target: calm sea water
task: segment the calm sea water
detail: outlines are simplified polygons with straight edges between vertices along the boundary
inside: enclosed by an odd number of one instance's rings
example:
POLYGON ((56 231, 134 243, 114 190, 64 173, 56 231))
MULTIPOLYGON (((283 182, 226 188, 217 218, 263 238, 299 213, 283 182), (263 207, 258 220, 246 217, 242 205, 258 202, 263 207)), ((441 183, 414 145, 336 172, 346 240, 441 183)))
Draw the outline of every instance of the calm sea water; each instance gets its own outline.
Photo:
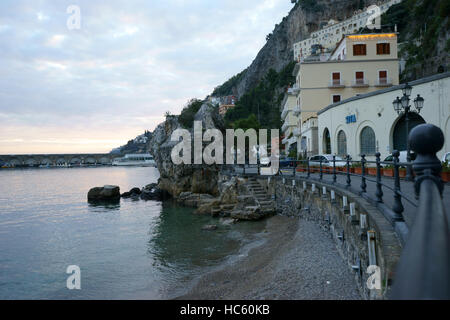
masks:
POLYGON ((203 274, 225 264, 231 259, 241 256, 252 243, 258 242, 265 223, 241 223, 230 227, 223 224, 218 219, 193 214, 193 210, 177 206, 170 202, 121 200, 120 204, 107 206, 93 206, 86 202, 87 191, 92 187, 108 184, 120 185, 122 192, 157 181, 159 174, 155 168, 136 168, 102 167, 95 168, 0 170, 0 299, 158 299, 171 298, 181 294, 203 274), (67 290, 66 285, 68 265, 78 265, 81 270, 81 290, 67 290), (215 232, 200 231, 204 224, 219 224, 219 229, 215 232))

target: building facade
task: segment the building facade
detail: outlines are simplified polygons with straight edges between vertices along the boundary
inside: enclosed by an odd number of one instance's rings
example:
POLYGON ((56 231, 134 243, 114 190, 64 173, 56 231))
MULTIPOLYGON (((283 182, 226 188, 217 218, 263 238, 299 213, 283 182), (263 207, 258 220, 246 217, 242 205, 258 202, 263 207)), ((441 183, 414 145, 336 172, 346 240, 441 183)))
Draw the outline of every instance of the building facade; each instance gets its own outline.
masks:
POLYGON ((399 84, 399 66, 397 54, 397 35, 393 33, 380 33, 376 34, 361 34, 345 36, 331 54, 327 60, 320 57, 311 57, 298 64, 294 70, 296 78, 296 87, 297 97, 296 101, 297 107, 300 112, 298 126, 300 133, 298 137, 298 145, 302 146, 297 152, 307 156, 315 154, 316 150, 322 151, 318 145, 319 139, 311 136, 315 131, 312 126, 318 122, 313 119, 317 118, 317 112, 329 105, 355 96, 364 94, 384 88, 399 84), (305 139, 302 135, 307 135, 306 140, 310 139, 311 144, 306 144, 307 148, 303 149, 305 139))
MULTIPOLYGON (((401 85, 354 97, 328 106, 318 112, 318 131, 319 153, 329 153, 343 156, 348 154, 354 159, 359 159, 361 154, 365 154, 368 160, 374 160, 375 152, 380 152, 383 160, 395 150, 406 151, 406 138, 407 134, 404 115, 399 115, 394 110, 392 103, 396 98, 402 96, 401 85)), ((414 105, 412 100, 419 94, 426 100, 420 114, 410 114, 410 129, 421 123, 431 123, 441 128, 445 136, 445 144, 443 149, 437 154, 440 159, 445 152, 450 152, 450 71, 411 82, 412 89, 411 104, 414 105)))
POLYGON ((373 22, 374 17, 378 17, 389 9, 392 5, 400 3, 402 0, 391 0, 383 2, 381 1, 375 6, 373 5, 367 8, 363 12, 362 10, 355 12, 352 17, 341 22, 338 22, 334 20, 329 20, 326 26, 317 31, 311 33, 310 37, 298 42, 293 45, 294 59, 299 62, 312 54, 314 50, 314 46, 320 45, 323 49, 333 49, 340 40, 346 35, 358 32, 362 28, 373 22))
POLYGON ((287 92, 281 105, 282 109, 281 118, 283 122, 282 128, 282 136, 284 136, 282 143, 287 154, 288 154, 292 147, 295 147, 297 143, 297 137, 294 132, 297 128, 299 111, 296 104, 296 96, 293 89, 289 88, 287 92))

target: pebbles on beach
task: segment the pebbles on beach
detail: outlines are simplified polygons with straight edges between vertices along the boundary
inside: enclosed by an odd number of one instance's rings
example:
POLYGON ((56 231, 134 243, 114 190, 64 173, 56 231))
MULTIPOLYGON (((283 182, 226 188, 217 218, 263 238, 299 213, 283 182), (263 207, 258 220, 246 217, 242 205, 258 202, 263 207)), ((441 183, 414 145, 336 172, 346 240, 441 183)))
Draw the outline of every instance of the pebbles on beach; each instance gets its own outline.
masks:
POLYGON ((251 250, 247 256, 243 257, 232 265, 227 265, 222 269, 203 276, 194 288, 180 299, 233 299, 242 300, 281 299, 297 300, 308 299, 334 299, 338 300, 355 299, 361 299, 352 273, 339 255, 334 243, 327 232, 323 230, 314 222, 296 218, 296 224, 289 217, 275 216, 267 220, 267 227, 266 240, 264 244, 251 250))

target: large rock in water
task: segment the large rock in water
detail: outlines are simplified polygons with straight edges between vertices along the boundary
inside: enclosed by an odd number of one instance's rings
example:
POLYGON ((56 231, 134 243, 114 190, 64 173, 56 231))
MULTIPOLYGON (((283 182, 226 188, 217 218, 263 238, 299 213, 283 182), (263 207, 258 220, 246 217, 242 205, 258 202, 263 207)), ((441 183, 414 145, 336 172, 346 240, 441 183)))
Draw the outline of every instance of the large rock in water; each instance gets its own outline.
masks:
MULTIPOLYGON (((172 196, 176 198, 183 192, 190 192, 196 194, 210 194, 216 196, 219 194, 218 189, 218 173, 221 167, 214 165, 192 165, 186 164, 176 165, 172 162, 171 155, 172 148, 180 142, 175 141, 171 142, 171 134, 177 129, 182 127, 178 120, 178 116, 168 116, 165 121, 156 128, 148 145, 149 152, 153 155, 160 174, 159 188, 166 191, 172 196)), ((204 103, 195 116, 195 120, 202 122, 203 129, 215 129, 224 130, 223 121, 218 113, 218 109, 208 103, 204 103)), ((193 147, 193 128, 189 129, 193 147)))
POLYGON ((89 190, 88 195, 88 201, 115 201, 119 200, 121 196, 120 193, 120 189, 118 186, 106 185, 103 187, 96 187, 89 190))

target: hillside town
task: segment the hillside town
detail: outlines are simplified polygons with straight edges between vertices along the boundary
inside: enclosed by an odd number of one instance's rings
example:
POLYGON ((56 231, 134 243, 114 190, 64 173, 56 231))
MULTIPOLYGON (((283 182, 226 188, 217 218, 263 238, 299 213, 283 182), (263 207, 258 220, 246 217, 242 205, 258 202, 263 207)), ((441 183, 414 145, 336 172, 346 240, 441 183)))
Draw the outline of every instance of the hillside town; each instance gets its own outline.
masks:
MULTIPOLYGON (((295 65, 292 75, 296 81, 286 89, 284 98, 279 106, 282 121, 281 130, 282 139, 281 144, 284 155, 301 159, 323 155, 335 155, 344 158, 348 155, 356 159, 363 153, 372 161, 378 151, 384 160, 395 150, 406 151, 407 147, 406 121, 409 121, 409 131, 417 125, 424 123, 431 123, 441 128, 447 137, 450 137, 450 109, 448 105, 450 88, 450 72, 443 72, 411 82, 407 86, 413 86, 412 95, 408 91, 407 96, 413 106, 418 97, 425 100, 419 108, 412 108, 408 116, 401 110, 395 109, 392 103, 397 97, 402 97, 406 83, 400 83, 400 75, 403 71, 405 62, 399 58, 399 49, 402 44, 398 43, 399 35, 396 25, 390 26, 391 32, 381 32, 380 15, 388 11, 391 6, 399 4, 401 0, 381 1, 362 10, 355 11, 351 17, 342 21, 330 20, 321 24, 321 28, 311 33, 309 37, 294 44, 292 50, 295 65)), ((224 97, 213 97, 222 115, 233 108, 236 103, 222 103, 224 97)), ((446 147, 437 155, 442 159, 450 148, 450 142, 446 141, 446 147)))

